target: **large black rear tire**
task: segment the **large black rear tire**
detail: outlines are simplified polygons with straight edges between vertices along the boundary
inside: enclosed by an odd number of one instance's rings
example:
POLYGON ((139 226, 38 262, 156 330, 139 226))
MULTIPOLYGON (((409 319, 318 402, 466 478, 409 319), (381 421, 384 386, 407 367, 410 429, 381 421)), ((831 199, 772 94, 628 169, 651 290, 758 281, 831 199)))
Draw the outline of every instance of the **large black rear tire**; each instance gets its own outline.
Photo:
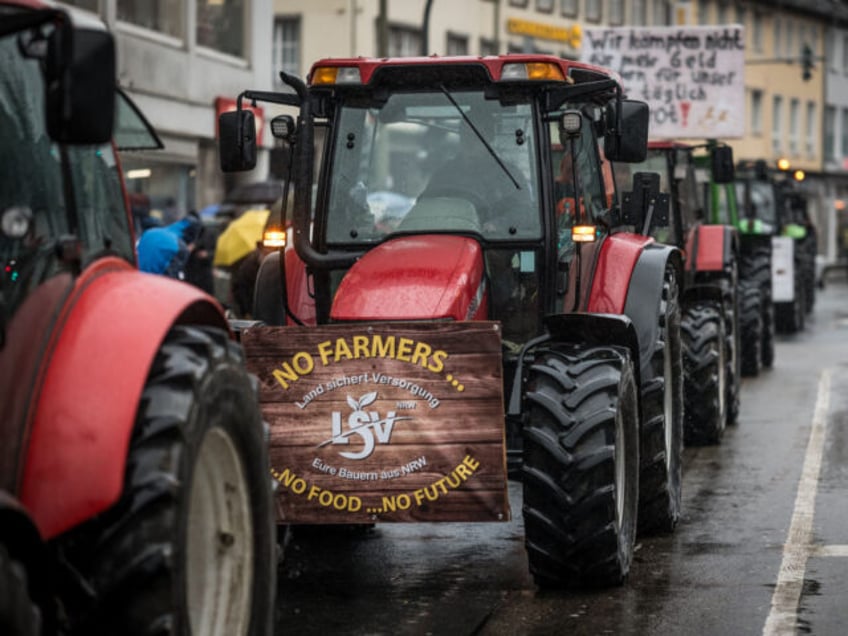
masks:
POLYGON ((129 451, 123 496, 115 506, 81 530, 75 539, 77 566, 86 576, 96 593, 97 603, 76 631, 85 634, 169 634, 215 636, 271 634, 276 574, 275 528, 267 450, 254 382, 244 368, 241 350, 221 329, 174 326, 153 362, 142 397, 129 451))
POLYGON ((4 545, 0 542, 0 634, 7 636, 40 636, 42 632, 42 617, 39 607, 34 601, 30 589, 29 580, 25 566, 11 556, 4 545))
POLYGON ((647 373, 644 367, 641 382, 641 407, 642 411, 640 489, 638 524, 640 534, 671 532, 679 519, 681 503, 683 431, 683 377, 680 326, 681 321, 676 271, 668 266, 665 274, 661 304, 659 310, 659 333, 651 354, 647 373))
POLYGON ((725 294, 723 301, 725 344, 724 356, 725 360, 725 371, 726 393, 725 402, 726 424, 731 426, 737 424, 740 406, 741 378, 741 327, 739 298, 740 294, 738 281, 734 275, 732 279, 734 287, 725 294))
POLYGON ((539 353, 529 369, 526 387, 527 419, 524 426, 523 507, 527 551, 530 570, 537 584, 544 587, 595 587, 621 585, 628 574, 635 544, 639 470, 638 409, 636 386, 631 359, 627 350, 616 347, 587 347, 576 345, 559 345, 539 353))
POLYGON ((725 356, 726 346, 723 310, 721 304, 714 301, 697 301, 685 308, 681 322, 681 334, 683 349, 684 381, 684 442, 688 445, 714 444, 719 442, 726 426, 726 365, 725 356))
POLYGON ((743 376, 753 377, 759 374, 762 363, 763 324, 762 326, 763 310, 762 306, 763 298, 761 288, 756 284, 745 282, 740 289, 740 321, 742 348, 741 370, 743 376))

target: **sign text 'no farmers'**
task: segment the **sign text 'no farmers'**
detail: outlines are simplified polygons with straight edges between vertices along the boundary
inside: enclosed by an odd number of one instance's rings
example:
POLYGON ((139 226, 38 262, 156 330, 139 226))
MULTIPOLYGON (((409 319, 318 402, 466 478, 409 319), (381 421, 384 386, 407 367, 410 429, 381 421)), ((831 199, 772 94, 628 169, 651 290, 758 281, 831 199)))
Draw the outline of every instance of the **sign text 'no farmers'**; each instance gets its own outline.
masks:
POLYGON ((249 369, 260 378, 263 416, 271 425, 270 448, 272 475, 278 482, 277 511, 281 523, 370 523, 376 521, 493 521, 509 519, 505 466, 503 388, 500 329, 497 322, 458 322, 454 323, 399 323, 331 325, 316 327, 257 327, 241 334, 249 369))
POLYGON ((743 136, 745 128, 744 79, 744 29, 739 24, 696 27, 626 27, 585 29, 580 61, 607 67, 620 75, 628 98, 647 101, 651 109, 650 137, 654 139, 667 138, 730 138, 743 136))

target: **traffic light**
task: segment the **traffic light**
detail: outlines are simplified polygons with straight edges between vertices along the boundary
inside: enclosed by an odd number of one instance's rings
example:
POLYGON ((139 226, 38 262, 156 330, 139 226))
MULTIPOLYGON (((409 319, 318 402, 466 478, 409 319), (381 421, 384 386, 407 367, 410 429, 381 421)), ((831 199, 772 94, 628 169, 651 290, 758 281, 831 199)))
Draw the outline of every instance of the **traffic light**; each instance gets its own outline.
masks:
POLYGON ((812 77, 812 71, 814 67, 813 52, 811 48, 808 44, 805 44, 802 49, 802 79, 805 81, 809 81, 812 77))

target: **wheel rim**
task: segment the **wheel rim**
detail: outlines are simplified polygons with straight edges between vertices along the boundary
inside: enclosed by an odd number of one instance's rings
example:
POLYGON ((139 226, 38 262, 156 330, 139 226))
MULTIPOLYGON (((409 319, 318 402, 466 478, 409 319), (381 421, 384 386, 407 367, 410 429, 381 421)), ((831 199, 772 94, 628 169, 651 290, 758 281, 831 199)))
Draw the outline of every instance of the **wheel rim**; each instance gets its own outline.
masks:
MULTIPOLYGON (((622 415, 622 409, 618 408, 616 413, 615 422, 615 448, 614 452, 615 462, 615 486, 616 508, 616 524, 619 529, 623 528, 624 521, 626 477, 626 470, 625 466, 627 451, 625 447, 627 442, 624 419, 622 415)), ((619 537, 623 534, 619 532, 619 537)))
POLYGON ((192 478, 187 534, 187 569, 186 586, 191 634, 209 636, 246 635, 249 626, 254 547, 248 488, 243 465, 230 436, 219 428, 213 428, 206 433, 200 447, 192 478))

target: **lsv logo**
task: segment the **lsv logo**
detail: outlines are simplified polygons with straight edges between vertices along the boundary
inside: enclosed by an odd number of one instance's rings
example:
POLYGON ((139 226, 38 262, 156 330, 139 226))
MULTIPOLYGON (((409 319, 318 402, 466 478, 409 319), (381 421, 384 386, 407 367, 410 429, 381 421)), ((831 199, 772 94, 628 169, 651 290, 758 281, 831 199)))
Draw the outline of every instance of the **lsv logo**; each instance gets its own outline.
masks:
POLYGON ((364 395, 358 400, 347 395, 347 402, 353 411, 347 418, 347 430, 343 429, 341 413, 335 410, 332 414, 332 437, 318 445, 319 449, 329 444, 338 445, 350 445, 352 436, 360 436, 364 448, 356 452, 349 451, 338 453, 343 457, 354 460, 360 460, 368 457, 373 453, 375 446, 375 440, 383 445, 390 442, 394 424, 399 421, 413 419, 409 417, 397 417, 395 411, 389 411, 386 419, 381 419, 377 411, 364 411, 365 407, 373 403, 377 397, 377 392, 371 392, 364 395))

